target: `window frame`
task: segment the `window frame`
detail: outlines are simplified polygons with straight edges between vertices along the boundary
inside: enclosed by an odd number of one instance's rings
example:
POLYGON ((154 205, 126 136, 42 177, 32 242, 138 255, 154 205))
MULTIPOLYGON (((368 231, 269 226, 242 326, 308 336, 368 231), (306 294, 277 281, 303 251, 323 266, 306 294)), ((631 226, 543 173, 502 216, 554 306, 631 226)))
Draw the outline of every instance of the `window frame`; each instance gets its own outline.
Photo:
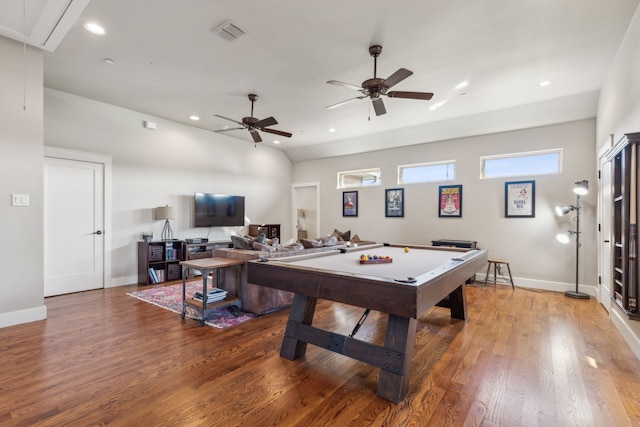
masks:
POLYGON ((337 189, 348 189, 361 188, 372 187, 381 185, 381 168, 378 167, 374 168, 370 168, 360 169, 354 170, 342 171, 337 172, 337 189), (362 175, 372 175, 376 177, 375 181, 373 183, 365 185, 359 184, 349 185, 344 183, 344 177, 350 175, 355 175, 353 176, 362 175))
POLYGON ((562 173, 563 157, 563 148, 555 148, 550 149, 522 152, 495 155, 481 156, 479 160, 480 162, 480 179, 501 179, 513 177, 528 176, 551 175, 562 173), (512 173, 500 175, 486 176, 485 171, 485 165, 487 160, 514 159, 523 159, 529 157, 543 156, 550 154, 558 154, 557 171, 555 172, 538 172, 526 171, 522 173, 512 173))
POLYGON ((453 181, 455 180, 456 166, 456 162, 455 158, 450 160, 445 160, 430 162, 425 162, 409 164, 403 164, 397 166, 397 185, 406 185, 417 184, 432 183, 453 181), (451 165, 453 169, 453 176, 449 178, 439 179, 428 179, 419 181, 405 182, 403 179, 403 173, 404 169, 415 168, 427 167, 434 166, 441 166, 443 165, 451 165))

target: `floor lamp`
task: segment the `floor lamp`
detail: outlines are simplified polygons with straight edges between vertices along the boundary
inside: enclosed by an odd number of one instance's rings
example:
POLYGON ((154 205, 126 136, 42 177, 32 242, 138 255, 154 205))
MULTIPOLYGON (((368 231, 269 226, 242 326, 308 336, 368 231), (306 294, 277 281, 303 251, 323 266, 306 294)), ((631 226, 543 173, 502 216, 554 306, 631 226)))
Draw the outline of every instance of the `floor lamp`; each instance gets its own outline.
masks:
POLYGON ((165 224, 162 233, 162 240, 167 241, 173 240, 173 233, 170 224, 170 219, 175 219, 176 215, 175 208, 167 206, 161 207, 156 207, 156 219, 160 220, 165 219, 165 224))
POLYGON ((558 240, 563 243, 569 243, 572 235, 576 236, 575 276, 575 291, 568 291, 564 292, 564 295, 572 298, 581 299, 589 299, 589 295, 583 292, 579 292, 579 259, 580 237, 580 196, 588 193, 588 180, 584 180, 575 183, 575 186, 573 190, 576 195, 576 205, 557 206, 555 209, 558 216, 562 216, 567 214, 572 211, 576 211, 576 231, 569 230, 556 236, 558 240))

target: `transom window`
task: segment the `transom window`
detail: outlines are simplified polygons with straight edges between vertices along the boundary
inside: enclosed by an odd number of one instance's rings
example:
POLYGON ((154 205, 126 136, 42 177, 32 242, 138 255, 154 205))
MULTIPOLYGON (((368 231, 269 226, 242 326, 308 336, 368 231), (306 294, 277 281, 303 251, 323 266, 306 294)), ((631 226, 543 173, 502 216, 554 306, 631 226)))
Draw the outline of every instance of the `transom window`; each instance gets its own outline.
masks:
POLYGON ((367 169, 347 171, 338 172, 337 177, 337 189, 346 188, 363 187, 380 185, 380 177, 381 175, 380 168, 370 168, 372 169, 367 169))
POLYGON ((447 160, 447 161, 424 163, 403 165, 398 165, 398 184, 424 183, 427 182, 450 181, 455 179, 455 160, 447 160))
POLYGON ((556 174, 561 172, 562 149, 554 149, 541 151, 517 153, 495 156, 484 156, 480 158, 481 179, 531 175, 556 174))

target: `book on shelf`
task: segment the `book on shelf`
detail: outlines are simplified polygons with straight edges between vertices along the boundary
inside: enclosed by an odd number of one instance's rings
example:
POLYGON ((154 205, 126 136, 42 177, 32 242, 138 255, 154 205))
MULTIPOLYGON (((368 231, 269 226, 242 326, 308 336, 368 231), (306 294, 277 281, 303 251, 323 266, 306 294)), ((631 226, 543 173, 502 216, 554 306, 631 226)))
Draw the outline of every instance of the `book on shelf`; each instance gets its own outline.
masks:
POLYGON ((153 272, 156 279, 156 282, 154 283, 160 283, 165 281, 165 271, 162 269, 153 269, 153 272))
MULTIPOLYGON (((207 303, 211 303, 221 301, 225 299, 226 298, 226 294, 220 294, 220 295, 213 297, 207 297, 207 303)), ((199 301, 203 301, 203 299, 201 295, 195 295, 194 294, 193 299, 199 301)))
POLYGON ((159 278, 155 269, 149 267, 148 272, 151 284, 155 284, 159 283, 159 278))
MULTIPOLYGON (((218 288, 214 288, 206 292, 207 299, 207 303, 219 301, 225 299, 227 295, 227 291, 218 288)), ((193 298, 194 299, 201 301, 203 300, 203 293, 200 291, 195 291, 193 298)))

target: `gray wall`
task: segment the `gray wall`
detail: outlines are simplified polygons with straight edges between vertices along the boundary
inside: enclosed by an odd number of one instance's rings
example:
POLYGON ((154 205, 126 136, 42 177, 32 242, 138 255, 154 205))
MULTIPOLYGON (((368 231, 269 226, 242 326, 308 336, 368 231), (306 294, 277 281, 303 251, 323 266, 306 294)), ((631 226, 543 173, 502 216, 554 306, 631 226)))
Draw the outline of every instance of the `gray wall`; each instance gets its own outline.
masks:
MULTIPOLYGON (((605 84, 602 89, 598 108, 597 129, 597 141, 601 147, 609 140, 608 135, 614 134, 614 141, 618 141, 625 133, 640 132, 640 8, 636 12, 609 72, 605 84)), ((611 304, 611 318, 630 344, 636 354, 640 359, 640 322, 629 320, 618 308, 615 304, 611 304)))
POLYGON ((193 192, 206 192, 246 196, 246 219, 253 223, 282 223, 282 230, 290 230, 290 201, 291 161, 279 150, 234 139, 229 137, 53 90, 45 89, 44 124, 46 146, 112 155, 112 189, 111 272, 107 287, 137 283, 137 244, 143 232, 153 231, 156 239, 160 238, 164 222, 154 220, 154 207, 168 205, 178 208, 178 218, 171 223, 175 238, 207 237, 211 240, 228 240, 231 233, 238 232, 241 227, 193 228, 193 192), (143 120, 155 121, 159 128, 154 131, 143 128, 143 120))
POLYGON ((321 181, 321 232, 328 235, 335 227, 343 231, 349 229, 363 239, 381 242, 427 244, 434 239, 474 240, 493 257, 509 259, 513 274, 519 285, 562 291, 575 288, 575 245, 563 245, 554 238, 560 230, 574 229, 573 214, 558 219, 552 209, 559 204, 576 204, 572 189, 576 181, 586 179, 591 182, 591 192, 583 198, 580 277, 580 282, 595 291, 597 280, 597 255, 595 235, 596 195, 595 120, 584 120, 565 124, 418 145, 363 154, 296 163, 293 172, 294 182, 321 181), (525 176, 506 179, 480 179, 480 156, 505 154, 557 148, 563 149, 563 167, 560 175, 525 176), (452 182, 405 185, 405 218, 386 218, 384 211, 384 189, 397 187, 397 165, 445 160, 456 160, 456 179, 452 182), (343 218, 341 208, 342 190, 336 189, 336 172, 380 166, 382 174, 382 186, 359 189, 359 217, 343 218), (536 203, 535 218, 504 218, 504 182, 534 178, 536 185, 536 203), (463 184, 462 218, 438 218, 438 185, 463 184))
POLYGON ((2 276, 0 283, 0 327, 46 318, 46 308, 44 304, 43 272, 43 126, 43 100, 42 53, 29 47, 24 55, 22 44, 0 37, 0 233, 3 243, 0 247, 0 269, 2 276), (12 207, 11 194, 28 194, 30 198, 30 207, 12 207))

